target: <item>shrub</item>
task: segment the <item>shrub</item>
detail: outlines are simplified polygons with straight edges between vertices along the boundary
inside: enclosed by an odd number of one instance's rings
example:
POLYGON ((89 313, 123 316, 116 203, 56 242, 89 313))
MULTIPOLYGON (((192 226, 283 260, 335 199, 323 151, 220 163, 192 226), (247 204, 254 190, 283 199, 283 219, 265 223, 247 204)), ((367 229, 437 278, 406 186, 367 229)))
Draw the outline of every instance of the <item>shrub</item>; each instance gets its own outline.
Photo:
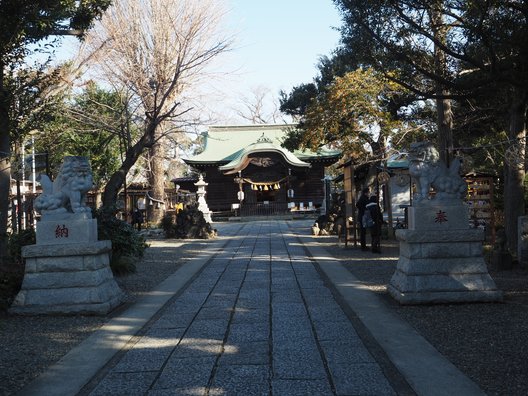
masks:
POLYGON ((10 234, 8 237, 8 261, 16 265, 23 265, 23 260, 21 256, 21 251, 23 246, 34 244, 36 243, 36 237, 35 232, 33 228, 29 228, 16 233, 10 234))
POLYGON ((168 212, 162 217, 160 225, 161 227, 164 231, 166 239, 167 238, 173 238, 176 236, 176 232, 174 220, 174 216, 172 213, 168 212))
POLYGON ((24 263, 21 254, 22 246, 30 245, 35 243, 35 233, 33 229, 28 229, 20 232, 8 235, 7 253, 5 262, 0 262, 0 313, 6 311, 20 289, 24 275, 24 263))
POLYGON ((111 260, 111 266, 112 272, 116 275, 124 275, 136 272, 136 258, 131 256, 125 256, 123 255, 111 260))
POLYGON ((188 205, 178 212, 176 219, 175 226, 174 224, 175 237, 181 239, 190 238, 207 239, 216 237, 216 230, 212 229, 211 225, 205 220, 204 215, 198 208, 197 204, 192 205, 188 205))
POLYGON ((135 271, 135 259, 142 257, 146 248, 148 247, 144 237, 128 223, 118 219, 115 215, 117 210, 112 207, 103 207, 95 210, 95 217, 98 222, 98 236, 99 240, 110 240, 112 243, 112 253, 110 263, 112 270, 115 274, 121 274, 135 271))

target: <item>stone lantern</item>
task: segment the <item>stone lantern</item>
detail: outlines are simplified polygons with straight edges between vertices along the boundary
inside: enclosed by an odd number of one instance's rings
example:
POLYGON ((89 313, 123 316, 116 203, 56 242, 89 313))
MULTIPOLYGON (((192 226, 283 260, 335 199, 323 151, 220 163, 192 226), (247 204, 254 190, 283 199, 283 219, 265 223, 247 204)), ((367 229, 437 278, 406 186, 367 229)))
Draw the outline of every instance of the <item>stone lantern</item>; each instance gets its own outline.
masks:
POLYGON ((205 199, 206 192, 205 188, 208 184, 203 179, 203 175, 200 174, 199 181, 193 184, 198 187, 196 192, 197 196, 198 208, 203 214, 205 219, 208 223, 212 223, 211 214, 205 199))

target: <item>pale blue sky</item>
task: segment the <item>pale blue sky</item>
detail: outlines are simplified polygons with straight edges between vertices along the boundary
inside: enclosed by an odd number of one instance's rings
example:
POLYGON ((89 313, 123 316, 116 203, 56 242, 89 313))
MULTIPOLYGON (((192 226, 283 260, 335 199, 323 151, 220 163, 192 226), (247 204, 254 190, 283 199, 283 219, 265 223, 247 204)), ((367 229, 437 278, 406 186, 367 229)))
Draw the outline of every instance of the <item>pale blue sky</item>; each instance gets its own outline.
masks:
POLYGON ((304 82, 310 82, 317 72, 316 65, 320 55, 328 55, 338 45, 339 33, 331 28, 340 26, 340 17, 331 0, 231 0, 232 5, 230 19, 231 23, 239 34, 238 42, 234 51, 234 58, 245 73, 245 84, 265 84, 272 90, 287 89, 304 82))
POLYGON ((341 20, 338 12, 331 0, 230 0, 230 11, 228 20, 229 28, 234 34, 236 39, 233 49, 227 56, 226 69, 229 74, 223 77, 223 82, 217 85, 216 95, 210 97, 211 107, 217 114, 217 124, 237 123, 242 120, 235 112, 244 108, 240 104, 241 97, 252 98, 255 91, 268 90, 266 97, 268 102, 267 113, 271 113, 273 107, 278 105, 279 90, 290 92, 294 86, 311 82, 318 72, 316 66, 320 56, 329 55, 339 44, 339 34, 335 28, 340 26, 341 20))
MULTIPOLYGON (((277 101, 279 90, 290 92, 293 87, 305 83, 311 82, 317 73, 316 65, 320 56, 327 55, 338 45, 339 35, 335 28, 340 26, 341 20, 332 0, 227 0, 228 6, 227 30, 235 36, 235 42, 232 50, 225 56, 220 67, 226 74, 217 79, 214 87, 205 88, 209 102, 208 107, 218 115, 215 123, 234 123, 240 120, 233 109, 239 107, 240 96, 252 97, 253 90, 263 88, 269 91, 269 101, 277 101)), ((62 60, 72 55, 72 46, 66 39, 56 55, 62 60)))

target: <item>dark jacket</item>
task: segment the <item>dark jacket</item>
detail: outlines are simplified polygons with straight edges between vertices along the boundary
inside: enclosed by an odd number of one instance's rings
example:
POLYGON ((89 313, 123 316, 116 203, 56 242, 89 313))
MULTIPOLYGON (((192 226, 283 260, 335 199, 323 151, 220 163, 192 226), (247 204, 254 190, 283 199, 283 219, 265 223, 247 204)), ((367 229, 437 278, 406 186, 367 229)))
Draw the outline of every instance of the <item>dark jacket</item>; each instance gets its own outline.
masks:
POLYGON ((371 216, 375 223, 375 225, 374 226, 370 228, 371 234, 376 235, 382 234, 381 233, 381 227, 383 223, 383 216, 381 212, 381 210, 377 202, 373 202, 371 201, 366 205, 365 210, 369 210, 371 212, 371 216))
POLYGON ((363 194, 362 194, 356 204, 356 208, 358 209, 357 219, 357 223, 359 224, 362 229, 363 227, 361 223, 362 223, 362 219, 365 212, 366 205, 369 203, 369 199, 367 195, 363 194))
POLYGON ((132 223, 134 224, 138 223, 140 224, 144 222, 143 213, 139 210, 137 210, 133 212, 132 217, 132 223))

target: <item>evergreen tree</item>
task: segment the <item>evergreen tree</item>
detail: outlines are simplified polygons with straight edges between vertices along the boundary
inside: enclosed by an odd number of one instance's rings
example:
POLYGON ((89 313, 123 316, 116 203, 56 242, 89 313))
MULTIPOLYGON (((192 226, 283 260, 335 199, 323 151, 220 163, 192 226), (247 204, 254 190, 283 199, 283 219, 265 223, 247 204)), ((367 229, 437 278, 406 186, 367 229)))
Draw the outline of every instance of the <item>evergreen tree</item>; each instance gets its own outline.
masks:
POLYGON ((342 32, 344 44, 352 51, 356 51, 374 67, 387 73, 398 69, 395 81, 424 98, 433 98, 437 99, 438 127, 440 137, 445 134, 444 127, 453 121, 450 108, 445 107, 447 98, 458 100, 481 97, 490 87, 498 92, 507 92, 509 120, 504 127, 509 140, 504 167, 505 227, 510 250, 515 253, 517 242, 517 218, 524 213, 523 183, 525 172, 526 113, 528 108, 528 34, 528 4, 523 2, 475 0, 471 1, 445 0, 417 0, 412 2, 397 0, 334 0, 342 13, 345 23, 342 32))
POLYGON ((0 262, 7 251, 6 246, 11 173, 12 125, 11 113, 17 99, 15 94, 7 80, 15 78, 21 64, 29 52, 29 45, 37 43, 50 36, 73 35, 81 37, 83 33, 100 14, 108 7, 110 0, 1 0, 0 5, 0 68, 0 236, 0 262))

